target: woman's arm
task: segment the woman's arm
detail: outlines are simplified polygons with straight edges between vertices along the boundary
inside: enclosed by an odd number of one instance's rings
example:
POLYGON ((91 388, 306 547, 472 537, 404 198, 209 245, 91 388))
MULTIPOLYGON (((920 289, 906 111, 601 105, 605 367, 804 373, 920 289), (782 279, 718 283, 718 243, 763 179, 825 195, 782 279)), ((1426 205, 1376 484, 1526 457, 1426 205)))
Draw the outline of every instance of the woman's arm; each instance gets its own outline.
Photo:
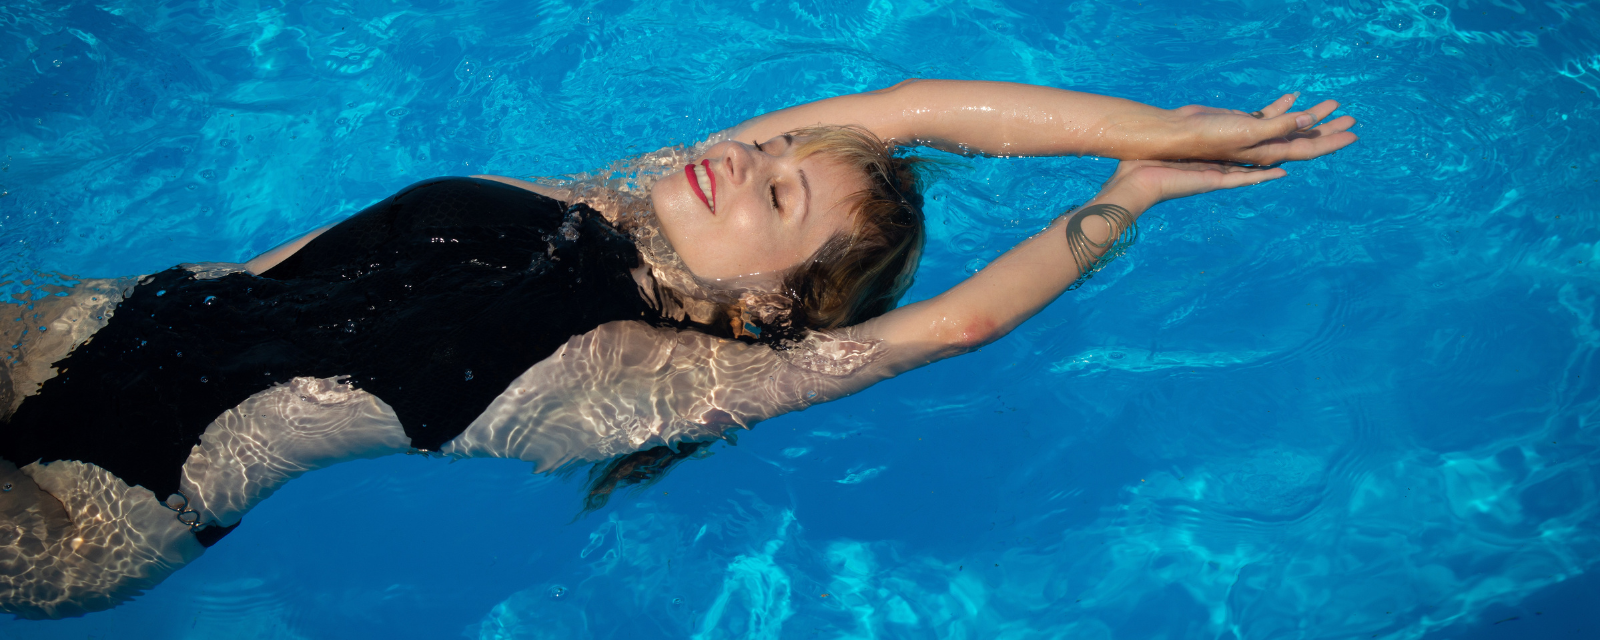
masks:
POLYGON ((957 286, 934 298, 902 307, 861 325, 862 336, 885 341, 890 356, 884 364, 895 374, 976 349, 1001 338, 1049 304, 1082 276, 1084 269, 1106 252, 1124 229, 1112 227, 1122 214, 1130 222, 1161 201, 1217 190, 1257 184, 1287 175, 1281 168, 1266 169, 1197 161, 1124 161, 1097 196, 1071 215, 1060 217, 1044 231, 1024 241, 957 286), (1088 249, 1088 261, 1075 256, 1070 226, 1076 219, 1087 242, 1078 241, 1079 246, 1088 249))
POLYGON ((567 201, 571 199, 572 195, 569 190, 541 184, 527 180, 503 176, 482 174, 469 177, 489 180, 521 188, 560 201, 567 201))
POLYGON ((851 394, 885 377, 870 365, 882 354, 873 344, 852 339, 853 328, 813 335, 787 351, 634 321, 617 321, 575 337, 513 381, 465 431, 440 450, 450 456, 516 458, 536 463, 539 473, 684 441, 712 441, 771 417, 851 394))
POLYGON ((1255 114, 1193 105, 1169 110, 1118 98, 1032 85, 1001 82, 933 80, 907 80, 887 89, 820 100, 761 115, 715 136, 722 139, 764 140, 798 128, 820 124, 855 124, 896 145, 925 145, 952 152, 1010 156, 1088 155, 1124 159, 1208 159, 1264 165, 1319 156, 1352 142, 1353 134, 1342 133, 1354 122, 1348 116, 1311 129, 1336 109, 1339 103, 1327 100, 1306 111, 1289 112, 1297 95, 1287 94, 1255 114))
POLYGON ((298 251, 321 234, 334 226, 330 224, 311 231, 301 236, 277 246, 243 264, 244 269, 253 275, 258 275, 270 269, 298 251))
MULTIPOLYGON (((1083 275, 1125 229, 1112 227, 1112 222, 1129 224, 1151 206, 1164 201, 1217 190, 1257 184, 1287 175, 1281 168, 1248 167, 1214 162, 1137 160, 1122 162, 1097 196, 1072 215, 1059 218, 1043 232, 1019 244, 972 277, 937 297, 896 309, 859 327, 861 338, 881 340, 888 344, 881 375, 888 376, 977 348, 1001 338, 1050 303, 1083 275), (1082 233, 1071 229, 1076 222, 1082 233)), ((1357 140, 1346 129, 1355 121, 1347 117, 1320 126, 1337 145, 1321 150, 1324 155, 1357 140)), ((1281 100, 1265 109, 1267 117, 1281 117, 1292 101, 1281 100)))
POLYGON ((1283 177, 1284 171, 1201 162, 1125 161, 1100 194, 1072 217, 1065 217, 951 290, 935 298, 907 306, 857 326, 814 333, 785 351, 632 321, 609 323, 576 338, 516 379, 464 433, 441 450, 447 455, 509 457, 535 462, 540 472, 683 441, 701 441, 723 437, 730 429, 749 428, 763 420, 856 393, 880 381, 934 361, 964 353, 1002 337, 1051 302, 1082 274, 1065 229, 1079 216, 1094 257, 1103 252, 1115 230, 1091 212, 1116 204, 1134 217, 1160 201, 1283 177))

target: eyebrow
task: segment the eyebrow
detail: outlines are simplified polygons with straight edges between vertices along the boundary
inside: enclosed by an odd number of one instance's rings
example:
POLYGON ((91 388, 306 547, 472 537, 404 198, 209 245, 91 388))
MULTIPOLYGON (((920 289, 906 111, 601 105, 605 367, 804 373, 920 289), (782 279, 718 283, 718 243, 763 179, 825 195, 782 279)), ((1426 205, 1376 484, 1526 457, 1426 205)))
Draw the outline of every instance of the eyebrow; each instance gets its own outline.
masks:
MULTIPOLYGON (((801 168, 798 173, 805 197, 802 209, 803 212, 808 212, 810 203, 812 198, 812 193, 806 173, 801 168)), ((786 150, 793 147, 794 143, 794 135, 787 133, 781 135, 786 140, 786 150)))
POLYGON ((803 169, 798 171, 799 178, 805 195, 805 201, 803 207, 803 211, 809 211, 809 205, 812 195, 807 176, 803 169))

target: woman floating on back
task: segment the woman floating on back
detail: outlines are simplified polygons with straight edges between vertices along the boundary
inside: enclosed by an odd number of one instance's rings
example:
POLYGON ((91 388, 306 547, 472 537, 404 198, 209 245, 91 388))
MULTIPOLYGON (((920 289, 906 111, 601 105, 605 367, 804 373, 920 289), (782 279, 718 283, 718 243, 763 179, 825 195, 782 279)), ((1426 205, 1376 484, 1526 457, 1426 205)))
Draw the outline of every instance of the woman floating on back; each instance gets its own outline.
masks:
POLYGON ((585 508, 599 508, 617 487, 651 480, 729 431, 860 391, 877 382, 999 339, 1130 247, 1139 215, 1162 201, 1282 178, 1281 162, 1321 157, 1355 141, 1349 116, 1325 122, 1337 102, 1292 113, 1289 94, 1254 113, 1190 106, 1170 111, 1104 96, 1009 83, 910 80, 884 90, 823 100, 759 116, 688 149, 667 149, 637 158, 621 178, 530 182, 493 176, 433 179, 413 185, 336 225, 307 234, 244 264, 187 264, 143 277, 79 281, 73 289, 13 309, 0 383, 0 610, 30 618, 64 617, 109 608, 156 584, 237 527, 246 512, 290 479, 337 462, 399 453, 528 459, 543 471, 596 462, 585 508), (895 153, 912 146, 999 156, 1092 155, 1123 160, 1098 195, 940 296, 896 308, 912 279, 924 239, 919 159, 895 153))

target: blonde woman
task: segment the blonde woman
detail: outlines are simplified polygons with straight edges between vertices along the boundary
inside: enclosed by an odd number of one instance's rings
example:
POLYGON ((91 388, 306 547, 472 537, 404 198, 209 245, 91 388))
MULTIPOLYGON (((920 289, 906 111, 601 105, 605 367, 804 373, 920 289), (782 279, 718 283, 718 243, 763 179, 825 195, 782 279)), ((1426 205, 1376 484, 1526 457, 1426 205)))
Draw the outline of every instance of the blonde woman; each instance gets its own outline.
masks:
POLYGON ((0 610, 31 618, 63 617, 110 607, 159 582, 238 526, 244 513, 296 475, 341 461, 400 453, 528 459, 543 471, 596 462, 585 508, 598 508, 617 487, 649 481, 733 429, 860 391, 873 383, 999 339, 1129 246, 1138 216, 1161 201, 1281 178, 1280 162, 1318 157, 1355 142, 1349 116, 1322 123, 1338 105, 1331 101, 1294 113, 1291 94, 1254 113, 1190 106, 1171 111, 1098 95, 1007 83, 910 80, 884 90, 805 104, 758 117, 687 149, 666 149, 586 180, 532 182, 493 176, 435 179, 413 185, 340 223, 308 234, 243 264, 191 264, 139 278, 92 280, 13 312, 12 351, 0 385, 0 610), (923 244, 921 160, 896 153, 913 146, 989 155, 1094 155, 1124 160, 1096 197, 940 296, 899 308, 923 244))

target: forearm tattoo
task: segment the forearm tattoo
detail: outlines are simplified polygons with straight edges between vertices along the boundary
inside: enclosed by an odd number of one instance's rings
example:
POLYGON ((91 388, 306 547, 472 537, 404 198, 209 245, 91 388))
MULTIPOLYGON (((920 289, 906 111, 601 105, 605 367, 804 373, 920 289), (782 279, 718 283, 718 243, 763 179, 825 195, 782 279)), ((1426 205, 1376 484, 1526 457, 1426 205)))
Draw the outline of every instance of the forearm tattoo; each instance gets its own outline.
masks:
POLYGON ((1066 226, 1066 234, 1072 256, 1081 274, 1066 290, 1072 290, 1078 288, 1109 263, 1122 255, 1137 241, 1138 233, 1134 214, 1125 208, 1112 204, 1097 204, 1073 213, 1066 226), (1105 243, 1095 243, 1087 238, 1082 229, 1083 220, 1090 216, 1097 216, 1103 219, 1111 229, 1111 233, 1105 243), (1101 255, 1095 256, 1095 249, 1105 249, 1101 255))

